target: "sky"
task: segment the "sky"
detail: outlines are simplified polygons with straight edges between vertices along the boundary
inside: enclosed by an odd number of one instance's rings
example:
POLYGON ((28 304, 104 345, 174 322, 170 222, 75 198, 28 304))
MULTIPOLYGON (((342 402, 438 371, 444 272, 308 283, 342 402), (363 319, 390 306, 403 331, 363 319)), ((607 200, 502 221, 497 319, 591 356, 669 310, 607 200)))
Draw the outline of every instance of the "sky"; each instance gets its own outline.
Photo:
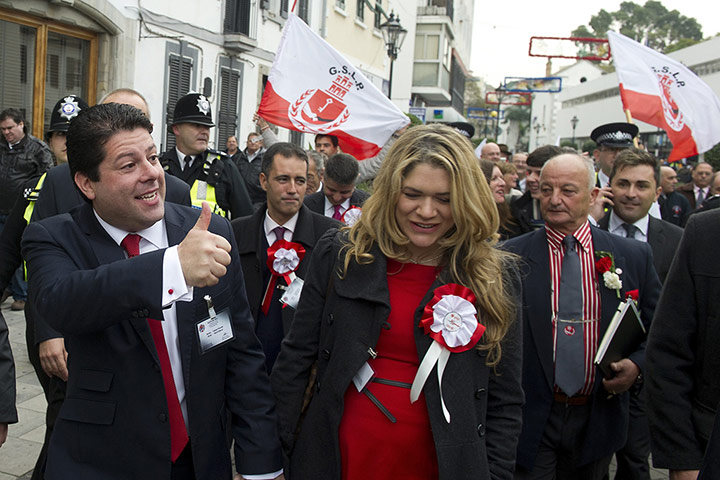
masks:
MULTIPOLYGON (((603 8, 609 12, 619 10, 620 0, 605 0, 601 2, 588 2, 580 0, 513 0, 505 10, 502 3, 492 3, 476 0, 475 5, 472 52, 469 67, 475 76, 484 78, 486 82, 494 86, 501 84, 505 76, 524 77, 545 77, 545 66, 547 59, 527 56, 530 36, 569 37, 574 29, 582 24, 587 25, 591 17, 603 8)), ((659 0, 669 10, 677 9, 683 15, 695 18, 701 24, 704 38, 720 33, 720 3, 703 0, 659 0)), ((553 71, 568 63, 565 59, 553 59, 553 71)), ((644 4, 646 0, 633 0, 639 4, 644 4)))

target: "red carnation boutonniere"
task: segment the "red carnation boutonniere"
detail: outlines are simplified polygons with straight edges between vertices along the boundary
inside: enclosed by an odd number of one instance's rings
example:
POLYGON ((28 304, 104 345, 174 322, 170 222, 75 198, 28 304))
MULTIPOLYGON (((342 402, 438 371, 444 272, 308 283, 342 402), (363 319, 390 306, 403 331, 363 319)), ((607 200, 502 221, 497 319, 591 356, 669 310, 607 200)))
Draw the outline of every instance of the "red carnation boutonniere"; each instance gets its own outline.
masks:
POLYGON ((296 271, 305 254, 305 249, 301 244, 287 241, 283 239, 275 242, 267 251, 267 265, 272 275, 265 292, 261 308, 264 314, 268 314, 271 301, 278 277, 283 277, 288 286, 295 280, 296 276, 294 272, 296 271))
POLYGON ((615 266, 613 254, 609 252, 600 251, 596 251, 595 254, 596 259, 595 264, 596 272, 602 276, 604 281, 604 285, 608 288, 616 290, 618 298, 620 298, 620 290, 622 287, 622 280, 619 278, 623 271, 615 266))
POLYGON ((435 289, 433 298, 425 307, 420 323, 426 333, 434 340, 421 362, 411 388, 411 402, 415 402, 418 398, 427 379, 434 366, 437 364, 438 383, 440 387, 441 404, 446 421, 450 423, 450 415, 445 405, 442 395, 442 377, 451 353, 461 353, 473 348, 479 341, 485 330, 485 326, 479 323, 475 306, 476 297, 469 288, 456 284, 447 284, 435 289))

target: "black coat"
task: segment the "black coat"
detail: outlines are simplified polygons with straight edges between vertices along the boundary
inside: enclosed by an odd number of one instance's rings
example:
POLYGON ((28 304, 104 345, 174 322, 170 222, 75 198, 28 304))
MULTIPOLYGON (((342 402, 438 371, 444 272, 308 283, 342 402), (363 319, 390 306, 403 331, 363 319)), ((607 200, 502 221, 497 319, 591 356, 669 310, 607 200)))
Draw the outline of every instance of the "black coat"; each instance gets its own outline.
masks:
POLYGON ((700 468, 706 443, 709 438, 720 399, 720 304, 720 258, 717 254, 717 244, 720 237, 720 209, 690 216, 675 258, 667 277, 650 333, 647 350, 647 408, 650 427, 653 463, 656 467, 681 470, 700 468))
MULTIPOLYGON (((665 283, 664 282, 681 239, 683 232, 682 228, 649 215, 649 224, 648 229, 647 242, 651 247, 653 255, 653 263, 661 283, 665 283)), ((600 228, 607 231, 609 227, 610 216, 608 213, 599 223, 600 228)))
MULTIPOLYGON (((257 319, 266 287, 263 283, 263 271, 267 270, 267 266, 261 260, 263 246, 267 244, 263 227, 267 206, 263 206, 251 216, 233 220, 232 223, 243 273, 249 305, 254 319, 257 319)), ((306 251, 304 258, 300 263, 296 272, 297 276, 304 280, 315 245, 324 233, 331 228, 341 226, 336 220, 317 214, 302 205, 299 215, 292 241, 303 245, 306 251)), ((295 309, 285 307, 282 311, 284 335, 288 333, 295 309)))
POLYGON ((666 195, 661 195, 658 199, 662 219, 683 228, 692 209, 692 208, 686 197, 676 191, 674 191, 666 195))
MULTIPOLYGON (((325 216, 325 195, 321 190, 305 197, 304 203, 311 211, 325 216)), ((350 198, 350 205, 352 206, 361 207, 370 195, 365 192, 356 188, 350 198)))
MULTIPOLYGON (((342 415, 344 394, 348 388, 355 388, 350 380, 370 357, 369 348, 376 346, 382 327, 391 312, 385 258, 376 246, 370 251, 376 260, 363 266, 353 262, 344 278, 338 277, 335 262, 340 246, 340 234, 331 231, 322 238, 315 249, 301 300, 289 333, 285 339, 271 377, 277 404, 281 438, 286 454, 290 454, 290 475, 292 479, 340 479, 341 463, 338 433, 342 415), (316 387, 296 440, 294 435, 299 425, 303 396, 314 361, 318 363, 316 387), (331 274, 334 278, 330 289, 331 274)), ((440 479, 512 479, 523 394, 520 385, 520 355, 521 331, 519 317, 514 319, 502 346, 502 358, 495 370, 487 366, 485 353, 474 349, 452 354, 443 377, 444 398, 452 419, 449 425, 443 417, 437 375, 431 375, 423 388, 437 454, 440 479)), ((433 341, 419 327, 414 329, 418 358, 422 359, 433 341)), ((425 305, 432 297, 434 289, 444 284, 445 273, 441 273, 428 292, 416 311, 414 322, 418 325, 425 305)), ((519 304, 519 279, 513 268, 507 272, 519 304)))
POLYGON ((214 185, 217 203, 223 210, 230 212, 233 219, 248 215, 253 212, 251 201, 244 182, 237 168, 228 155, 221 152, 206 151, 203 155, 203 159, 210 155, 217 155, 216 161, 219 162, 215 171, 219 171, 219 179, 209 178, 204 169, 204 162, 194 161, 191 167, 183 172, 177 156, 177 152, 174 148, 161 154, 160 158, 164 169, 167 173, 182 180, 191 187, 198 180, 205 181, 214 185), (217 170, 221 164, 221 169, 217 170))
MULTIPOLYGON (((507 241, 504 245, 508 250, 521 256, 527 263, 528 272, 523 279, 523 370, 522 377, 526 400, 523 410, 523 426, 518 449, 517 463, 528 470, 532 469, 553 403, 554 379, 550 266, 546 230, 542 229, 507 241)), ((622 292, 639 289, 639 304, 642 321, 649 328, 660 291, 660 284, 652 264, 650 247, 645 243, 619 237, 592 226, 593 250, 613 253, 616 266, 622 270, 622 292)), ((575 466, 580 466, 611 455, 625 445, 628 428, 629 393, 609 397, 602 385, 603 374, 597 369, 590 406, 588 429, 581 440, 583 448, 575 466)), ((604 286, 601 276, 598 281, 601 301, 600 339, 607 328, 621 300, 615 291, 604 286)), ((644 371, 645 342, 628 358, 644 371)))

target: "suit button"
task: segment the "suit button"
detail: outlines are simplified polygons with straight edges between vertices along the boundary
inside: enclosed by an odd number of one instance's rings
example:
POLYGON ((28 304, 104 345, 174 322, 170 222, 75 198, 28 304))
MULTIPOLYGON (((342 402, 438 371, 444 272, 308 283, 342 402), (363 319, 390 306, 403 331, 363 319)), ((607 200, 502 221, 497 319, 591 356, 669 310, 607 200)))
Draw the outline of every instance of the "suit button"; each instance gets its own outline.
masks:
POLYGON ((149 315, 149 311, 146 309, 144 309, 143 312, 143 316, 147 317, 149 315))
POLYGON ((320 391, 320 383, 318 380, 316 383, 316 391, 320 391))
POLYGON ((322 358, 326 360, 329 360, 331 352, 327 349, 324 349, 321 354, 322 358))
POLYGON ((482 437, 483 436, 485 435, 486 428, 484 424, 479 424, 477 428, 478 435, 482 437))
POLYGON ((334 321, 334 316, 332 313, 328 315, 327 322, 328 325, 332 325, 334 321))
POLYGON ((485 392, 485 388, 478 388, 475 393, 475 397, 476 399, 480 399, 484 396, 485 392))
POLYGON ((131 314, 132 317, 134 318, 138 318, 138 313, 137 311, 133 311, 131 314))
POLYGON ((167 421, 167 415, 164 413, 160 413, 157 418, 158 418, 159 421, 163 423, 167 421))

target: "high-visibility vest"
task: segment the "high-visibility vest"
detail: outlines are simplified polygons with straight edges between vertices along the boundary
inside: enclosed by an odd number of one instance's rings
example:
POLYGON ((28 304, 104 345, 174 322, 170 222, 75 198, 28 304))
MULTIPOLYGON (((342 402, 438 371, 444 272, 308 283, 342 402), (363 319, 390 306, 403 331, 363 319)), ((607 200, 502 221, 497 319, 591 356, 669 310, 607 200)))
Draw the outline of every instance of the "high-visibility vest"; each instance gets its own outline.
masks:
POLYGON ((25 197, 27 201, 28 199, 28 204, 25 210, 23 217, 29 225, 32 214, 34 210, 35 203, 39 197, 40 192, 45 179, 47 174, 47 172, 41 176, 36 185, 33 189, 25 192, 25 197))
POLYGON ((202 180, 196 180, 193 184, 190 190, 190 194, 192 206, 201 210, 203 202, 207 202, 210 206, 213 213, 227 217, 227 212, 220 207, 217 202, 215 192, 215 187, 202 180))
MULTIPOLYGON (((34 210, 35 203, 39 197, 40 192, 47 174, 45 171, 38 181, 38 182, 34 188, 23 193, 28 203, 23 216, 27 224, 29 224, 34 210)), ((23 260, 24 279, 27 281, 27 263, 23 260)))

